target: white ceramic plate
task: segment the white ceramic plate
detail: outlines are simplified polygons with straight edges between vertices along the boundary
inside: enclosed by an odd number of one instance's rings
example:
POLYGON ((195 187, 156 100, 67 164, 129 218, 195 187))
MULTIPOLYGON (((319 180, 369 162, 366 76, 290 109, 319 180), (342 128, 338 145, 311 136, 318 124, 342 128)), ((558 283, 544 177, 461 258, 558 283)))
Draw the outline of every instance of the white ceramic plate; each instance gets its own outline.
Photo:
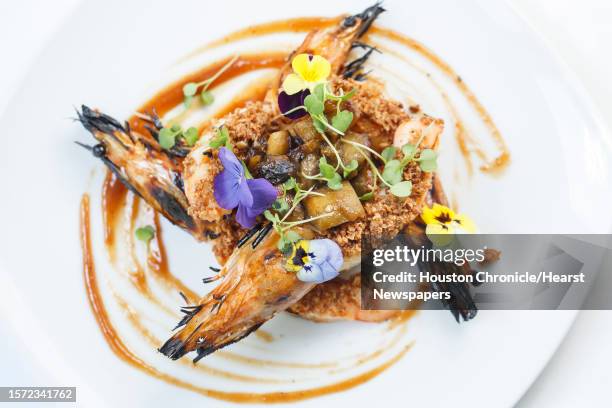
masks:
MULTIPOLYGON (((0 269, 3 278, 1 307, 11 322, 10 329, 30 352, 20 363, 48 372, 48 385, 77 386, 80 406, 180 406, 224 404, 148 376, 117 359, 106 344, 88 306, 83 287, 78 229, 78 206, 82 192, 91 191, 95 203, 103 168, 71 142, 89 140, 89 135, 74 121, 74 107, 86 102, 120 118, 127 117, 145 96, 164 85, 159 79, 175 70, 174 62, 203 43, 255 23, 294 16, 329 15, 359 11, 370 4, 362 1, 347 3, 323 1, 291 2, 246 2, 229 0, 219 3, 185 2, 88 2, 82 5, 43 50, 2 119, 4 155, 0 163, 0 181, 4 189, 0 203, 0 269)), ((449 168, 444 180, 461 205, 486 232, 607 232, 612 224, 609 209, 610 143, 589 103, 561 65, 502 1, 388 1, 378 24, 401 31, 422 42, 452 64, 492 114, 511 148, 512 164, 501 178, 481 176, 455 181, 449 168)), ((386 403, 422 406, 512 406, 522 395, 552 355, 575 317, 575 312, 488 312, 481 312, 475 321, 458 326, 447 312, 423 312, 410 322, 402 341, 413 346, 401 361, 379 376, 359 387, 298 404, 370 406, 375 396, 386 403)), ((278 339, 269 344, 253 336, 232 347, 235 352, 302 362, 320 361, 343 352, 367 352, 384 332, 378 327, 353 323, 318 325, 282 315, 263 327, 278 339)), ((324 382, 335 374, 317 370, 308 381, 302 372, 271 372, 250 368, 252 376, 270 375, 281 382, 263 385, 222 380, 176 365, 135 340, 129 343, 145 358, 169 372, 203 386, 254 392, 297 389, 324 382)), ((188 284, 198 284, 201 267, 211 260, 207 247, 195 244, 189 237, 165 223, 172 264, 188 284)), ((99 210, 93 205, 94 249, 103 258, 100 242, 99 210)), ((441 161, 458 161, 450 140, 444 142, 441 161)), ((446 116, 435 101, 422 101, 435 115, 446 116)), ((107 265, 100 268, 103 283, 113 279, 107 265)), ((156 327, 166 330, 175 322, 167 318, 156 327)), ((210 363, 231 370, 220 358, 210 363)), ((284 45, 295 44, 295 38, 282 40, 284 45)))

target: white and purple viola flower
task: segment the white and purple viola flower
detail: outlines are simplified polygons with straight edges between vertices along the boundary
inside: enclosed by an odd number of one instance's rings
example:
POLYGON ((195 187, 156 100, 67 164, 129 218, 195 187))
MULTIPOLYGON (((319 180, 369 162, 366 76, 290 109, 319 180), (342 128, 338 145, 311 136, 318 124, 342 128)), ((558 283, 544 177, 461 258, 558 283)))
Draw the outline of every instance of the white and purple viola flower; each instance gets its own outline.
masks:
POLYGON ((232 210, 237 208, 236 219, 241 226, 245 228, 250 228, 254 226, 256 217, 264 212, 276 200, 278 193, 276 188, 267 180, 262 178, 254 179, 247 177, 243 163, 235 156, 233 152, 225 147, 220 147, 218 156, 224 168, 222 172, 217 175, 214 180, 214 196, 219 206, 227 210, 232 210))
POLYGON ((297 278, 302 281, 312 283, 322 283, 331 280, 338 276, 341 267, 343 263, 343 257, 342 252, 337 243, 329 239, 316 239, 314 240, 302 240, 294 244, 292 253, 287 262, 286 269, 297 272, 297 278))

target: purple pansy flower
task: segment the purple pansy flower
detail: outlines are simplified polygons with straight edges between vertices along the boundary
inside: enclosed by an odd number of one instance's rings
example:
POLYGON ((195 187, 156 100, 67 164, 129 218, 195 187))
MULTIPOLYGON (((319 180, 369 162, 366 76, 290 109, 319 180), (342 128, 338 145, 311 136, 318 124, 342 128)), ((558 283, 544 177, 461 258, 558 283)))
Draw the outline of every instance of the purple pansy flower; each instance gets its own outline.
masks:
POLYGON ((298 109, 290 113, 286 114, 284 112, 289 112, 299 106, 303 106, 305 98, 310 95, 310 91, 306 89, 296 93, 292 95, 287 94, 284 90, 280 92, 278 98, 278 105, 281 113, 286 117, 293 120, 298 119, 306 115, 307 111, 304 109, 298 109))
POLYGON ((225 169, 214 178, 214 196, 219 206, 225 209, 230 210, 237 208, 236 218, 239 224, 245 228, 250 228, 254 226, 256 217, 261 214, 270 207, 277 197, 278 193, 275 187, 267 180, 262 178, 256 179, 247 179, 243 165, 239 159, 234 155, 232 151, 224 147, 220 147, 218 156, 225 169))

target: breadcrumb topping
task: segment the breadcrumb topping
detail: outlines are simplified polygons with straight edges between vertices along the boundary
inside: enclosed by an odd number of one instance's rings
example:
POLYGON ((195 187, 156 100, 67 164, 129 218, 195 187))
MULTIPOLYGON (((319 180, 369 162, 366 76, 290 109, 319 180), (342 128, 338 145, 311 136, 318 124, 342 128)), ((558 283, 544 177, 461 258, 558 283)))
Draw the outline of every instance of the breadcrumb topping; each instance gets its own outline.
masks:
POLYGON ((361 310, 361 277, 359 273, 347 278, 337 278, 333 280, 316 286, 309 292, 297 303, 291 306, 288 310, 292 313, 297 314, 306 319, 323 322, 327 322, 342 319, 356 320, 372 322, 378 322, 390 319, 398 315, 399 312, 394 310, 361 310))
POLYGON ((393 143, 393 135, 400 123, 410 119, 410 115, 406 112, 402 103, 388 98, 385 94, 383 84, 373 79, 363 82, 359 82, 351 79, 335 78, 331 83, 332 87, 337 94, 341 88, 345 93, 355 88, 359 91, 347 102, 348 108, 355 114, 355 120, 353 125, 353 129, 358 132, 368 134, 374 147, 381 150, 393 143))

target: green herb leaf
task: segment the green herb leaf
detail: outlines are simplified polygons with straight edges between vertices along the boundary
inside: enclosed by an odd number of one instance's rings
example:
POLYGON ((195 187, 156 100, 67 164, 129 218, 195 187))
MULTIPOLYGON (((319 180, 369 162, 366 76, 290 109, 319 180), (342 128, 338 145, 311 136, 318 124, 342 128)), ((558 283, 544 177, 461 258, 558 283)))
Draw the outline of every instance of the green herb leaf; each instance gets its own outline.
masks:
POLYGON ((342 187, 342 179, 339 174, 335 173, 334 172, 334 176, 327 181, 327 185, 330 189, 335 190, 340 190, 342 187))
POLYGON ((291 177, 283 184, 285 191, 289 191, 293 190, 296 186, 296 182, 295 178, 291 177))
POLYGON ((418 161, 419 161, 419 165, 422 171, 427 172, 434 172, 437 168, 437 153, 430 149, 426 149, 421 152, 418 161))
POLYGON ((353 113, 347 110, 343 110, 336 114, 332 119, 332 126, 339 131, 343 133, 347 130, 351 123, 353 119, 353 113))
POLYGON ((336 96, 328 95, 328 99, 334 100, 337 101, 344 101, 348 100, 354 96, 358 89, 354 88, 349 91, 349 92, 345 94, 340 96, 336 96))
POLYGON ((300 235, 297 233, 293 231, 287 231, 285 235, 286 240, 292 243, 295 243, 301 240, 302 239, 300 235))
POLYGON ((217 134, 215 138, 211 139, 210 144, 211 148, 215 148, 215 149, 225 145, 228 142, 229 134, 226 127, 222 125, 222 127, 217 129, 217 134))
POLYGON ((209 91, 203 91, 200 96, 201 100, 203 105, 209 105, 213 103, 214 101, 214 95, 209 91))
POLYGON ((416 146, 409 144, 404 144, 406 145, 402 146, 402 153, 404 154, 405 158, 409 158, 409 160, 411 160, 416 152, 416 146))
POLYGON ((147 243, 153 238, 155 234, 155 229, 150 225, 149 225, 136 229, 135 234, 136 238, 143 242, 147 243))
POLYGON ((343 176, 345 179, 358 168, 358 162, 354 159, 353 159, 346 165, 343 171, 343 176))
POLYGON ((195 95, 197 91, 198 85, 195 83, 191 82, 186 84, 183 87, 183 93, 185 97, 191 97, 195 95))
POLYGON ((287 202, 284 198, 279 198, 273 202, 272 207, 274 210, 280 213, 285 213, 289 208, 289 206, 287 202))
POLYGON ((348 93, 344 94, 341 98, 342 101, 345 101, 351 98, 356 94, 357 90, 356 88, 352 88, 348 93))
POLYGON ((219 133, 225 137, 225 138, 229 138, 229 132, 227 128, 228 127, 222 126, 219 130, 218 128, 219 133))
POLYGON ((367 201, 371 200, 374 196, 374 192, 373 191, 369 191, 371 192, 366 193, 359 197, 359 200, 364 202, 367 201))
POLYGON ((423 172, 435 172, 437 169, 437 163, 434 159, 434 161, 422 161, 418 164, 423 172))
POLYGON ((181 131, 181 126, 178 124, 173 124, 170 129, 174 132, 177 133, 181 131))
POLYGON ((313 94, 317 99, 323 103, 324 102, 325 94, 325 84, 322 83, 315 86, 315 87, 313 90, 313 94))
POLYGON ((418 160, 420 161, 429 160, 435 160, 437 157, 437 153, 431 149, 424 149, 421 153, 418 160))
POLYGON ((305 99, 304 101, 304 105, 309 113, 310 114, 314 116, 323 114, 324 109, 324 105, 322 101, 318 99, 315 95, 308 95, 305 99))
POLYGON ((319 168, 320 172, 323 177, 324 178, 328 180, 332 178, 336 175, 336 172, 333 166, 329 165, 325 157, 321 157, 319 161, 319 168))
POLYGON ((312 118, 313 124, 313 125, 318 132, 322 134, 325 133, 326 128, 325 124, 319 119, 314 117, 312 118))
POLYGON ((175 144, 176 140, 176 133, 170 128, 162 128, 159 132, 158 137, 159 143, 162 148, 168 150, 172 148, 175 144))
POLYGON ((403 167, 400 162, 401 161, 395 160, 391 160, 386 164, 382 174, 383 179, 389 184, 394 185, 402 181, 403 173, 403 167))
POLYGON ((278 216, 270 211, 269 210, 265 210, 267 211, 264 211, 264 217, 269 221, 273 223, 277 222, 278 218, 278 216))
POLYGON ((389 162, 389 161, 394 159, 396 155, 397 149, 397 148, 393 146, 389 146, 383 150, 381 154, 382 156, 385 160, 385 162, 389 162))
POLYGON ((412 183, 409 181, 404 181, 394 185, 390 188, 390 192, 394 195, 398 197, 406 197, 410 196, 412 189, 412 183))
POLYGON ((290 254, 292 250, 292 243, 286 239, 286 234, 281 234, 280 238, 277 243, 277 247, 281 252, 282 253, 286 255, 290 254))
POLYGON ((199 137, 197 128, 193 127, 189 127, 183 134, 184 139, 188 146, 194 146, 197 141, 199 137))

